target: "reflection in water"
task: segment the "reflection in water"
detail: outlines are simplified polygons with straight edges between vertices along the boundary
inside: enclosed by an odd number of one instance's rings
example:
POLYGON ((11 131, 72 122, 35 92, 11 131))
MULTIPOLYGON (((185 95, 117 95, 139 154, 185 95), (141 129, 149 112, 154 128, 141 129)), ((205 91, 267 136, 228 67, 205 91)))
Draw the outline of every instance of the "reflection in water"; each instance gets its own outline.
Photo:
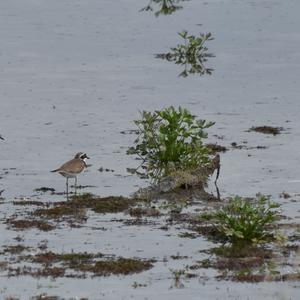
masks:
POLYGON ((156 9, 153 7, 158 7, 158 11, 157 9, 154 14, 157 17, 161 15, 169 15, 177 11, 178 10, 182 9, 182 6, 178 5, 179 4, 182 2, 188 1, 190 0, 150 0, 149 4, 140 10, 141 11, 153 11, 156 9))
POLYGON ((188 35, 188 31, 182 31, 184 32, 178 33, 180 37, 184 39, 184 44, 178 44, 177 47, 170 49, 170 52, 156 55, 156 58, 166 59, 166 60, 175 62, 176 64, 184 66, 184 70, 178 76, 186 77, 191 74, 197 73, 201 76, 207 74, 211 76, 213 69, 204 67, 204 63, 205 63, 209 57, 214 57, 214 54, 208 52, 208 48, 205 46, 205 42, 213 40, 211 33, 201 34, 198 38, 192 35, 188 35))

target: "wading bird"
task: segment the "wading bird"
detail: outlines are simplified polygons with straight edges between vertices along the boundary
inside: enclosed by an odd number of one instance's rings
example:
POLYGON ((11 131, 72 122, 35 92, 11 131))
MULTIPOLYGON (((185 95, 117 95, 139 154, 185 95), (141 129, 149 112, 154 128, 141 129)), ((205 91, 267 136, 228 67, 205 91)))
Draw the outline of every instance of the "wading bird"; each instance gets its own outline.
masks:
POLYGON ((52 171, 50 172, 57 172, 61 174, 62 176, 66 177, 66 192, 68 196, 68 179, 71 178, 75 178, 75 192, 76 194, 77 184, 77 175, 83 171, 87 166, 85 160, 90 158, 84 153, 82 152, 78 152, 72 160, 70 160, 65 163, 60 167, 59 168, 52 171))

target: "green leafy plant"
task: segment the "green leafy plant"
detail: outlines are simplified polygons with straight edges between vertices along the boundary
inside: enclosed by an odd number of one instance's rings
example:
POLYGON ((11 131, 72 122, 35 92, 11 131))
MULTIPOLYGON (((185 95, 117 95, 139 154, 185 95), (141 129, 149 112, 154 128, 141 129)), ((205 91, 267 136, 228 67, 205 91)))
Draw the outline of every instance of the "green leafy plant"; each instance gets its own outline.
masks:
POLYGON ((213 69, 204 67, 204 63, 211 57, 214 57, 214 55, 208 52, 208 48, 205 46, 205 42, 213 40, 211 33, 202 34, 198 37, 192 35, 188 35, 188 31, 182 31, 184 32, 178 33, 181 38, 184 39, 184 44, 178 44, 177 47, 170 49, 170 52, 156 55, 156 58, 166 59, 166 60, 175 62, 176 64, 184 66, 184 70, 178 76, 186 77, 190 74, 198 73, 200 75, 206 75, 204 74, 212 75, 213 69))
MULTIPOLYGON (((274 226, 276 222, 277 212, 275 209, 279 207, 279 205, 270 201, 269 197, 258 194, 254 202, 249 199, 244 199, 238 196, 230 199, 229 203, 224 206, 211 215, 211 220, 216 228, 219 236, 230 242, 247 242, 256 243, 265 241, 275 239, 275 233, 273 232, 272 225, 274 226)), ((206 214, 205 218, 207 218, 206 214)))
POLYGON ((155 12, 155 16, 157 17, 161 15, 169 15, 177 11, 178 10, 182 9, 182 6, 178 5, 180 3, 186 1, 190 1, 188 0, 150 0, 149 4, 140 10, 141 11, 154 11, 154 7, 157 6, 159 7, 157 11, 155 12))
POLYGON ((132 147, 128 149, 127 154, 133 154, 138 156, 142 161, 141 167, 144 172, 135 171, 142 175, 146 175, 154 179, 158 179, 168 175, 177 170, 181 170, 194 169, 209 162, 209 149, 204 146, 202 140, 208 137, 205 130, 215 123, 198 119, 186 109, 179 107, 177 110, 172 106, 159 111, 152 112, 144 111, 141 114, 141 119, 134 121, 139 129, 139 134, 132 147))

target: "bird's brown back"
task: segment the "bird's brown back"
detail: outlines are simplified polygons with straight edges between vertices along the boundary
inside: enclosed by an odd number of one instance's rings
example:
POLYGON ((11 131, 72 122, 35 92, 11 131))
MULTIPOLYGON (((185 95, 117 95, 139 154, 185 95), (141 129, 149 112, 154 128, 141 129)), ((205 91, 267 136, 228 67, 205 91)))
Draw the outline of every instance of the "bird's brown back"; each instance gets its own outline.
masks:
POLYGON ((70 173, 79 173, 83 171, 83 170, 86 166, 85 162, 80 159, 76 159, 78 158, 74 159, 73 159, 65 163, 59 168, 55 171, 61 172, 59 171, 64 171, 70 173))

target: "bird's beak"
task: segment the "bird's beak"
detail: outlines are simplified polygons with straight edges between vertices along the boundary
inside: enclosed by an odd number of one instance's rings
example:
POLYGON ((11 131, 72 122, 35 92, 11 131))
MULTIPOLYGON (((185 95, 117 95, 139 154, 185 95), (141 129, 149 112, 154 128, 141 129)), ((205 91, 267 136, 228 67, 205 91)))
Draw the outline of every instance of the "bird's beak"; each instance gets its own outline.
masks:
POLYGON ((87 159, 91 159, 87 156, 86 157, 87 159))

